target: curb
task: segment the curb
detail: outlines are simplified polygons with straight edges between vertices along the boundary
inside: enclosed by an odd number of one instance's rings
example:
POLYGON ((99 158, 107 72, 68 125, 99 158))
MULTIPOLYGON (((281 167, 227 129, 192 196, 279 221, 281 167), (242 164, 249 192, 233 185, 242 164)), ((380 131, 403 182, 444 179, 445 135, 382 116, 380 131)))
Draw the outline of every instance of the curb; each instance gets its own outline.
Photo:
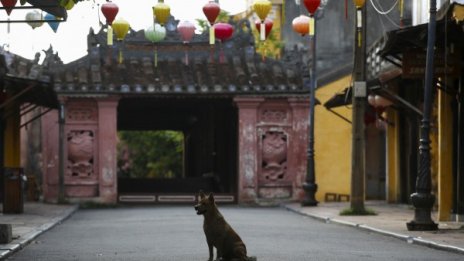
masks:
POLYGON ((25 235, 20 239, 19 243, 15 243, 3 245, 5 249, 0 250, 0 260, 4 260, 15 252, 20 250, 30 243, 36 238, 43 233, 49 230, 58 224, 59 224, 68 218, 78 210, 79 206, 74 204, 70 209, 65 212, 62 216, 57 217, 33 230, 33 231, 25 235))
POLYGON ((314 214, 305 213, 293 208, 289 206, 283 205, 283 207, 287 210, 303 216, 306 216, 327 223, 333 223, 352 227, 387 236, 393 237, 398 239, 403 240, 410 244, 415 244, 424 246, 440 250, 448 251, 464 255, 464 248, 457 247, 455 246, 442 244, 432 241, 421 238, 408 235, 400 234, 376 228, 362 224, 358 224, 346 221, 322 216, 314 214))

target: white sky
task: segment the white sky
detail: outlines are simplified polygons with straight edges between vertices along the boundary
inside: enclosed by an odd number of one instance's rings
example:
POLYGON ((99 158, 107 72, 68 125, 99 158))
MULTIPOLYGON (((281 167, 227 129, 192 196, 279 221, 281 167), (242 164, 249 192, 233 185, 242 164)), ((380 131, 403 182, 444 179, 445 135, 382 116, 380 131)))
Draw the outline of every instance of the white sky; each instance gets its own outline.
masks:
MULTIPOLYGON (((6 50, 9 45, 9 51, 27 58, 32 59, 36 52, 41 52, 41 60, 45 55, 40 51, 48 49, 52 44, 54 51, 58 53, 64 63, 68 63, 77 59, 87 54, 87 37, 90 27, 94 28, 95 32, 99 32, 98 14, 102 22, 106 21, 100 10, 101 4, 105 2, 104 0, 91 0, 89 1, 79 2, 74 8, 68 11, 68 18, 66 22, 61 22, 56 34, 47 23, 33 30, 27 23, 10 23, 10 33, 7 33, 8 29, 7 23, 0 23, 0 43, 6 50)), ((137 30, 145 29, 152 23, 153 19, 152 7, 157 3, 157 0, 113 0, 113 2, 119 6, 119 11, 116 18, 123 18, 130 23, 132 29, 137 30)), ((193 22, 196 18, 206 19, 201 8, 210 0, 165 0, 164 2, 170 6, 172 15, 179 20, 189 20, 193 22)), ((246 0, 220 0, 219 2, 222 9, 232 14, 245 11, 246 0)), ((10 20, 24 20, 26 13, 32 10, 16 10, 11 11, 10 20)), ((4 10, 0 10, 0 20, 4 21, 9 18, 4 10)))

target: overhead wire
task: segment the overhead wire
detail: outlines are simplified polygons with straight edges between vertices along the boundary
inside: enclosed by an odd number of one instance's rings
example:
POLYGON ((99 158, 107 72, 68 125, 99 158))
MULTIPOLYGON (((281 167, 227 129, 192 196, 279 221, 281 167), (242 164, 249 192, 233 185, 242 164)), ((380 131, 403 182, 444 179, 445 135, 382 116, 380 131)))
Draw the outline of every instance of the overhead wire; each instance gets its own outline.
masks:
MULTIPOLYGON (((383 11, 379 9, 381 8, 379 8, 374 4, 373 0, 370 0, 371 3, 376 12, 377 12, 382 15, 386 15, 393 11, 393 10, 397 4, 398 4, 399 0, 396 0, 394 4, 392 6, 388 11, 383 11)), ((380 5, 378 2, 376 3, 380 5)))

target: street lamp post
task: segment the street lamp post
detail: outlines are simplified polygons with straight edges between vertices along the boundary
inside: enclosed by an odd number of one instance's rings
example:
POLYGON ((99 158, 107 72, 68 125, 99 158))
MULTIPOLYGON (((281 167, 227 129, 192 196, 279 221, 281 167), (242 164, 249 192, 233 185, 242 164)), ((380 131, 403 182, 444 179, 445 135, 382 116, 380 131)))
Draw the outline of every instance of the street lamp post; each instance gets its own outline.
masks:
POLYGON ((431 210, 435 201, 435 196, 431 192, 431 177, 430 134, 430 122, 432 106, 432 87, 434 76, 434 49, 436 29, 436 0, 430 0, 430 15, 428 27, 428 35, 425 78, 423 117, 421 123, 421 134, 419 150, 420 161, 419 170, 416 181, 416 192, 411 195, 411 199, 412 203, 415 208, 414 219, 407 223, 407 229, 411 231, 424 231, 437 230, 438 226, 431 218, 431 210))
POLYGON ((318 187, 315 181, 315 164, 314 157, 315 153, 314 146, 314 126, 315 92, 317 83, 316 74, 316 66, 317 62, 316 57, 316 21, 315 14, 320 5, 321 1, 319 0, 305 0, 304 3, 310 15, 310 24, 309 33, 311 45, 312 57, 312 64, 310 72, 310 98, 308 139, 307 158, 307 174, 304 182, 302 186, 305 193, 304 198, 301 203, 302 206, 317 206, 318 202, 314 197, 318 187))

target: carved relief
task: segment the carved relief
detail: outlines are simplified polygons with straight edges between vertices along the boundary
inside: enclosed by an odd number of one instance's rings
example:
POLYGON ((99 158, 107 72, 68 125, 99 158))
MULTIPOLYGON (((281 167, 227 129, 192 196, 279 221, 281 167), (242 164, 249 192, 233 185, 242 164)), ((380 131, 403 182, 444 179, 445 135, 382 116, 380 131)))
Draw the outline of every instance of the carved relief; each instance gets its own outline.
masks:
POLYGON ((287 136, 285 133, 276 131, 267 131, 262 137, 262 166, 261 179, 270 181, 270 182, 282 180, 286 177, 287 163, 287 136))
POLYGON ((89 104, 80 104, 80 106, 79 107, 75 106, 77 107, 72 106, 68 107, 67 118, 67 120, 76 121, 96 121, 97 119, 97 111, 96 107, 89 104))
POLYGON ((94 135, 93 131, 87 130, 75 130, 68 133, 67 141, 68 149, 68 175, 75 177, 91 177, 94 173, 93 169, 94 163, 94 135))
POLYGON ((287 112, 286 110, 272 109, 266 109, 262 111, 262 118, 261 116, 262 121, 269 122, 283 122, 287 120, 287 112))

